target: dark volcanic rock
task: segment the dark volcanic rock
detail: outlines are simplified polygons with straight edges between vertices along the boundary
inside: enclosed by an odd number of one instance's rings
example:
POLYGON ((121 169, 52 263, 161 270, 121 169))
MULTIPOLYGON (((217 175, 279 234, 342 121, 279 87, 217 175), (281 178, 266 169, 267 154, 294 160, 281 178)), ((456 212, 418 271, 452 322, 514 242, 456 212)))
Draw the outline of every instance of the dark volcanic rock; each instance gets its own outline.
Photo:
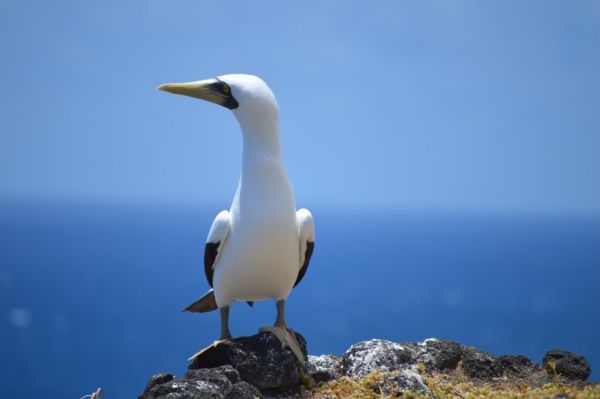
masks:
MULTIPOLYGON (((240 373, 236 370, 230 365, 226 365, 224 366, 220 366, 213 369, 214 370, 219 372, 229 379, 228 380, 233 384, 237 384, 236 383, 241 381, 240 373)), ((188 370, 188 372, 193 372, 193 370, 188 370)))
POLYGON ((522 355, 504 355, 496 357, 496 364, 501 374, 506 376, 527 377, 541 370, 537 365, 532 363, 530 359, 522 355))
POLYGON ((224 399, 224 394, 220 390, 217 384, 211 382, 198 380, 186 380, 174 379, 162 384, 156 384, 147 392, 145 392, 139 399, 180 399, 224 399))
POLYGON ((447 371, 456 369, 465 349, 463 346, 455 342, 431 338, 417 343, 402 343, 401 345, 409 348, 413 353, 414 363, 419 364, 423 364, 429 372, 434 371, 447 371))
MULTIPOLYGON (((185 380, 200 381, 210 382, 218 387, 218 391, 222 393, 226 393, 230 391, 232 386, 232 383, 226 375, 218 368, 211 369, 204 369, 188 370, 184 377, 185 380)), ((238 382, 239 380, 239 374, 238 376, 238 382)))
POLYGON ((543 367, 547 370, 550 375, 555 373, 549 363, 554 363, 554 370, 561 376, 570 379, 585 381, 591 373, 591 369, 586 359, 583 357, 567 351, 556 349, 552 349, 546 353, 542 361, 543 367))
POLYGON ((153 375, 148 382, 144 391, 141 397, 145 397, 150 390, 156 385, 158 385, 166 383, 174 379, 175 377, 174 375, 167 373, 158 373, 160 374, 153 375))
POLYGON ((316 356, 308 355, 308 369, 310 377, 318 384, 340 378, 340 374, 338 369, 339 359, 331 355, 324 355, 316 356))
POLYGON ((173 374, 158 374, 152 377, 148 383, 144 392, 139 399, 163 399, 188 398, 192 399, 199 398, 249 398, 262 397, 259 390, 246 382, 241 381, 239 373, 232 366, 222 366, 209 369, 205 369, 189 370, 182 379, 175 378, 173 374))
POLYGON ((462 365, 462 370, 466 376, 483 380, 489 380, 501 376, 502 373, 496 359, 489 353, 479 351, 473 348, 468 348, 463 352, 462 365))
MULTIPOLYGON (((240 384, 240 377, 238 372, 230 366, 224 366, 210 369, 188 370, 183 379, 177 379, 171 374, 157 374, 150 379, 144 392, 139 399, 194 398, 233 398, 239 396, 229 396, 239 382, 240 384)), ((234 392, 240 392, 244 391, 244 387, 237 387, 234 392)), ((255 387, 255 391, 260 393, 255 387)), ((251 392, 247 388, 245 391, 251 392)))
POLYGON ((415 361, 410 349, 400 344, 385 340, 377 339, 372 340, 363 341, 353 345, 342 355, 341 368, 344 375, 351 377, 358 377, 365 376, 375 370, 388 371, 399 370, 405 368, 415 361))
POLYGON ((224 399, 250 399, 263 398, 261 392, 254 386, 244 381, 240 381, 232 386, 232 388, 224 399))
MULTIPOLYGON (((207 349, 193 360, 189 367, 190 370, 230 365, 239 372, 241 379, 261 389, 278 389, 299 383, 299 372, 305 369, 305 365, 298 360, 289 348, 283 348, 281 343, 271 332, 262 332, 253 336, 236 338, 229 341, 225 341, 207 349)), ((302 351, 306 357, 306 342, 300 334, 295 333, 302 351)))

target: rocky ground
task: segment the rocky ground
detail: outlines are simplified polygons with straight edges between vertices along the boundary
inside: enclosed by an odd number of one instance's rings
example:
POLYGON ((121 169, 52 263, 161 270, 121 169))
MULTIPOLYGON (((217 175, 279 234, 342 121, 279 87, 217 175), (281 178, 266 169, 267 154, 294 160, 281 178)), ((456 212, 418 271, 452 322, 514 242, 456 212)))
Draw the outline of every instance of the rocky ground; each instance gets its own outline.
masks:
MULTIPOLYGON (((280 342, 268 331, 253 336, 237 338, 209 348, 191 362, 186 374, 180 378, 168 373, 158 374, 150 379, 140 399, 259 398, 379 398, 383 397, 478 398, 496 397, 531 398, 600 398, 600 385, 586 382, 591 372, 588 362, 583 357, 561 350, 549 350, 539 365, 520 355, 496 356, 449 341, 434 339, 413 343, 398 343, 376 339, 360 342, 351 346, 340 358, 332 355, 308 356, 306 362, 300 362, 288 348, 282 348, 280 342)), ((306 356, 306 342, 300 334, 296 334, 302 350, 306 356)))

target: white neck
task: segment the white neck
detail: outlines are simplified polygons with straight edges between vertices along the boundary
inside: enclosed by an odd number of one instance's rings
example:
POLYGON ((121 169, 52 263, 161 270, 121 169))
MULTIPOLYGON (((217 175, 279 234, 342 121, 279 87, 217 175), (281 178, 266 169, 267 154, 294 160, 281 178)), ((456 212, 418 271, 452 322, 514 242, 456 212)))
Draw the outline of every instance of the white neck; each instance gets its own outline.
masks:
POLYGON ((259 171, 263 169, 283 168, 283 162, 281 156, 281 152, 278 122, 276 119, 261 120, 252 120, 247 119, 240 121, 243 137, 242 177, 247 173, 253 170, 259 171))
POLYGON ((279 131, 277 118, 266 118, 259 120, 255 120, 248 123, 247 119, 240 123, 243 135, 243 153, 241 177, 234 205, 241 208, 240 198, 246 198, 245 204, 252 204, 250 210, 263 209, 272 216, 278 214, 283 215, 287 218, 295 216, 295 202, 291 186, 285 170, 281 155, 279 131))

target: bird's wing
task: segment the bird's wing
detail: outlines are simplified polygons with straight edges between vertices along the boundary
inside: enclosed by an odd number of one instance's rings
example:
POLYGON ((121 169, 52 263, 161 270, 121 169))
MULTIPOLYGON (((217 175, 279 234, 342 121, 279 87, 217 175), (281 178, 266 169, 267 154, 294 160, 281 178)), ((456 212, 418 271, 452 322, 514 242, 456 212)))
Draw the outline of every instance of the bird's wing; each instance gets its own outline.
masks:
POLYGON ((301 281, 308 267, 314 248, 314 224, 312 214, 308 210, 303 208, 296 212, 296 216, 300 241, 300 268, 294 287, 301 281))
POLYGON ((205 246, 204 259, 204 267, 207 280, 210 286, 213 287, 213 272, 225 245, 230 229, 230 215, 228 211, 222 210, 216 217, 213 222, 208 235, 205 246))

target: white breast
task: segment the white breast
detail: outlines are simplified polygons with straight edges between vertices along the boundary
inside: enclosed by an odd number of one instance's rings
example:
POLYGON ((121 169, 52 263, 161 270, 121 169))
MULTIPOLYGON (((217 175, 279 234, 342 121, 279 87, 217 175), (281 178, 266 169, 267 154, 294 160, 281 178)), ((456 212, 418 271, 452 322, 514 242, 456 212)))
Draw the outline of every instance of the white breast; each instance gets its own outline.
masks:
POLYGON ((291 187, 284 173, 273 174, 271 169, 267 176, 263 175, 253 176, 248 173, 243 175, 231 208, 231 228, 229 237, 220 259, 215 268, 214 285, 216 300, 219 307, 228 305, 234 301, 256 301, 270 299, 285 299, 289 294, 297 277, 299 269, 299 239, 295 211, 295 203, 291 187))

